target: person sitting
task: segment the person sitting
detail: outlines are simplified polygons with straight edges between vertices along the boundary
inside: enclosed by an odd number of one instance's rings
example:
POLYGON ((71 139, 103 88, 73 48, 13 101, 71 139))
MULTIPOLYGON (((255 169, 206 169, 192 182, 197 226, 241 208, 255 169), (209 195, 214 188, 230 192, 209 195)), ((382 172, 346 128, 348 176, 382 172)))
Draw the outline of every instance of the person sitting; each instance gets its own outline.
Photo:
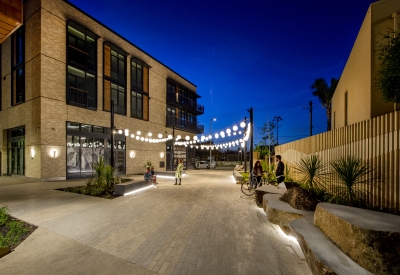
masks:
POLYGON ((150 168, 148 165, 146 168, 146 172, 144 174, 144 179, 147 181, 151 181, 153 180, 153 176, 150 170, 150 168))

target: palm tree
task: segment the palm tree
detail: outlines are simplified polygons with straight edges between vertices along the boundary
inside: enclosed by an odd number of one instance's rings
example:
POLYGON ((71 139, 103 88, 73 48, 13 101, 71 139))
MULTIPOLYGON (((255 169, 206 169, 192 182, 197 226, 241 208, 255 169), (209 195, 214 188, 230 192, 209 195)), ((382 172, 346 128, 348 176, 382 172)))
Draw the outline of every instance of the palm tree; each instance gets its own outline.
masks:
POLYGON ((313 90, 312 95, 318 97, 321 104, 326 110, 327 120, 327 131, 331 131, 331 101, 335 90, 339 81, 339 79, 333 78, 331 80, 330 86, 329 86, 324 78, 319 78, 314 81, 314 82, 311 87, 313 90))

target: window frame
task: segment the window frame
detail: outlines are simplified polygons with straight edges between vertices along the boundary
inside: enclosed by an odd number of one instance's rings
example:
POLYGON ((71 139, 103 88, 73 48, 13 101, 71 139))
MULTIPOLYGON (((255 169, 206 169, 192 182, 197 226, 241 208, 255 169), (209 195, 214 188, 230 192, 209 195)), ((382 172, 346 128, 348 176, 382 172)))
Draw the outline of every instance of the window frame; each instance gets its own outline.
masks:
POLYGON ((140 60, 136 58, 131 58, 130 62, 131 70, 131 75, 130 73, 131 81, 130 103, 131 103, 130 109, 131 117, 134 118, 143 120, 148 121, 149 119, 149 66, 140 60), (140 74, 140 79, 138 82, 138 76, 139 74, 137 69, 139 65, 141 67, 140 74), (138 99, 141 95, 141 104, 138 104, 138 99), (136 81, 133 81, 134 74, 136 81), (140 106, 140 111, 138 107, 138 106, 140 106))
POLYGON ((66 101, 68 105, 71 105, 81 107, 88 109, 97 110, 97 101, 98 97, 97 86, 97 50, 98 36, 94 33, 85 27, 72 20, 69 20, 66 25, 66 45, 67 49, 66 54, 66 101), (70 76, 77 77, 77 75, 70 72, 70 68, 80 71, 84 73, 83 82, 85 87, 76 87, 76 85, 70 86, 70 76), (71 48, 80 53, 82 57, 87 56, 83 63, 76 62, 76 58, 72 57, 72 53, 71 48), (78 45, 70 43, 70 37, 77 40, 80 40, 83 44, 82 48, 78 47, 78 45), (83 38, 69 31, 69 27, 80 33, 84 36, 83 38), (94 44, 93 46, 88 40, 92 40, 94 44), (81 100, 76 100, 76 98, 81 98, 81 100), (92 90, 88 89, 93 86, 92 90), (94 77, 94 81, 90 81, 93 79, 94 77))
POLYGON ((119 100, 114 103, 114 113, 125 116, 127 113, 127 53, 113 44, 107 41, 103 43, 103 111, 111 111, 112 89, 113 84, 118 86, 124 88, 124 108, 122 113, 120 110, 119 100), (116 52, 118 55, 123 56, 124 60, 124 64, 123 73, 124 78, 122 82, 121 79, 118 79, 118 75, 121 75, 119 70, 120 66, 119 61, 121 59, 117 59, 118 63, 117 68, 118 69, 116 78, 112 76, 113 71, 112 58, 112 51, 116 52), (107 107, 108 103, 111 106, 107 107))
POLYGON ((22 26, 14 32, 11 37, 11 106, 15 106, 25 102, 25 31, 24 26, 22 26), (20 44, 18 44, 21 48, 21 52, 19 53, 21 60, 18 62, 16 62, 16 41, 20 37, 20 44), (15 73, 17 74, 18 71, 21 71, 22 73, 21 77, 16 79, 15 73), (20 91, 17 93, 18 84, 20 91), (17 100, 18 96, 22 99, 17 100), (20 78, 20 81, 16 80, 20 78), (22 34, 19 36, 17 35, 22 34))

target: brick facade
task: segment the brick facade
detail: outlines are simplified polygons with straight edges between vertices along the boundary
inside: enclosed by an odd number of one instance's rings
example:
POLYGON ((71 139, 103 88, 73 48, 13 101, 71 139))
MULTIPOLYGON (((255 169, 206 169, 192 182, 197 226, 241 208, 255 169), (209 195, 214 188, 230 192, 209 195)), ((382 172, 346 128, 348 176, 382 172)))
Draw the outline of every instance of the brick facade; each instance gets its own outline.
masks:
MULTIPOLYGON (((9 37, 2 45, 2 62, 1 66, 2 90, 2 107, 0 113, 0 128, 2 135, 0 141, 1 163, 0 171, 3 175, 7 173, 7 129, 25 126, 25 177, 43 180, 66 179, 66 122, 70 121, 106 127, 110 127, 110 113, 103 111, 103 43, 110 42, 128 53, 126 64, 127 69, 126 104, 127 116, 115 115, 115 126, 121 129, 129 129, 133 134, 138 130, 145 132, 152 132, 155 136, 160 133, 172 134, 172 129, 166 126, 166 79, 172 79, 195 92, 197 87, 94 19, 62 0, 28 0, 24 5, 25 49, 25 99, 24 103, 11 107, 11 41, 9 37), (100 37, 97 41, 97 110, 91 110, 70 105, 66 103, 67 47, 67 20, 73 20, 100 37), (137 58, 150 66, 149 73, 149 121, 130 118, 130 58, 137 58), (54 149, 57 153, 53 159, 54 149), (34 158, 30 156, 34 150, 34 158)), ((144 163, 149 160, 156 165, 156 171, 161 160, 166 161, 166 143, 147 143, 126 137, 126 174, 142 173, 144 163), (130 152, 136 153, 134 158, 129 158, 130 152), (164 153, 164 158, 160 159, 160 153, 164 153)), ((194 135, 187 132, 175 131, 175 135, 194 135)))

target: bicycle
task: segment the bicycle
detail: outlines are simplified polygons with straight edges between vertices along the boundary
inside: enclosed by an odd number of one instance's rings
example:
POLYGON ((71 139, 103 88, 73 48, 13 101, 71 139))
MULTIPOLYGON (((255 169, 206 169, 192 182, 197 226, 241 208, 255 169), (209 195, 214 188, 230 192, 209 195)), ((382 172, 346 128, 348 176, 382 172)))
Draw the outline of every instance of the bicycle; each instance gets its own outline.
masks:
POLYGON ((268 180, 268 177, 265 175, 267 171, 263 171, 263 175, 260 179, 260 181, 257 181, 257 176, 252 173, 251 172, 251 177, 244 179, 241 182, 241 190, 245 195, 250 196, 254 194, 258 186, 266 185, 270 184, 268 180))

